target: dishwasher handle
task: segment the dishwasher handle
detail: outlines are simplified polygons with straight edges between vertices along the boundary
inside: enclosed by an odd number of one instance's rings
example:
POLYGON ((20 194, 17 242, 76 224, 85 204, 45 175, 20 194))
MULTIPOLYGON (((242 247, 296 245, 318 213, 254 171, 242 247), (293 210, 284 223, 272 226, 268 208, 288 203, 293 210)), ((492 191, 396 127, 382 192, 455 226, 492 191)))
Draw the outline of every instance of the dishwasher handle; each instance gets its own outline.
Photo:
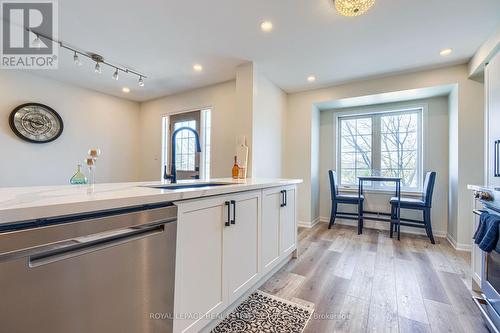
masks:
POLYGON ((127 243, 141 239, 157 235, 165 231, 165 223, 151 225, 127 228, 76 238, 69 241, 51 246, 44 247, 30 251, 28 263, 30 268, 34 268, 67 259, 106 249, 115 246, 127 243))

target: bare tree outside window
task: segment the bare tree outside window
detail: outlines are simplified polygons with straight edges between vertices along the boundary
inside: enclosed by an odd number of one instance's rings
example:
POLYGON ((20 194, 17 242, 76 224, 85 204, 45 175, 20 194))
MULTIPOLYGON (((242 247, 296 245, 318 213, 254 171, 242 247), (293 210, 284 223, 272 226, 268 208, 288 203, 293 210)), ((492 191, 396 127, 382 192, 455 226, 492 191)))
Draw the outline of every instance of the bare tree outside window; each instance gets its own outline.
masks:
POLYGON ((418 132, 418 118, 416 113, 402 114, 383 116, 381 118, 382 131, 381 132, 381 175, 391 177, 402 177, 401 183, 403 187, 417 187, 418 169, 418 132))
MULTIPOLYGON (((339 117, 339 135, 340 143, 338 160, 340 161, 340 184, 349 186, 357 185, 357 176, 373 176, 402 177, 402 187, 408 189, 419 189, 421 170, 420 166, 421 136, 421 115, 422 109, 415 109, 406 111, 388 112, 351 117, 339 117)), ((392 183, 379 183, 372 186, 387 187, 393 187, 392 183)))

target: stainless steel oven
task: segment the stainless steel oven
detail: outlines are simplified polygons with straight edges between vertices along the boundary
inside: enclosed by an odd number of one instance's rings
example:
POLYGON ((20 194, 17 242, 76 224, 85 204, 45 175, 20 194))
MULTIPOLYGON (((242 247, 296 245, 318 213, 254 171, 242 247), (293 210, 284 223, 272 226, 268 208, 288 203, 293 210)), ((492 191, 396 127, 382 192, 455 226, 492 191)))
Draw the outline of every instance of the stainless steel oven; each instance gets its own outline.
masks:
POLYGON ((176 206, 135 207, 124 210, 17 223, 10 225, 0 225, 0 332, 19 333, 117 333, 121 332, 140 333, 172 332, 172 321, 174 289, 176 232, 176 206))
MULTIPOLYGON (((482 251, 481 276, 481 290, 483 294, 481 298, 474 297, 474 301, 479 308, 491 332, 499 333, 500 329, 500 254, 494 250, 489 253, 482 251)), ((480 198, 483 208, 478 211, 474 211, 475 214, 480 214, 485 211, 491 214, 500 215, 500 198, 498 198, 492 193, 486 192, 482 192, 476 197, 480 198)))
POLYGON ((498 333, 500 328, 500 254, 494 251, 490 253, 483 252, 482 256, 483 260, 481 282, 481 289, 483 293, 483 297, 479 299, 475 297, 475 302, 479 307, 489 327, 492 332, 498 333))

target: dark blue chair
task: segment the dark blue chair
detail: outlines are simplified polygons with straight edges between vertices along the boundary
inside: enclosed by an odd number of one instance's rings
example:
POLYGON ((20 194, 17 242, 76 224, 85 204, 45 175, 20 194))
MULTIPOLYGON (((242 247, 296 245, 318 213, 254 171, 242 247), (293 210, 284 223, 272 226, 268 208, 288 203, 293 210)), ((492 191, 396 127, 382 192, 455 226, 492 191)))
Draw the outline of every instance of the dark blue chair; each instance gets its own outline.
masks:
POLYGON ((345 219, 358 220, 358 232, 359 234, 362 227, 363 221, 363 206, 364 198, 363 194, 360 199, 357 195, 342 195, 338 194, 337 177, 335 171, 331 170, 329 172, 331 194, 332 206, 330 220, 328 228, 330 229, 335 222, 336 217, 345 219), (358 206, 358 213, 338 212, 338 204, 352 204, 358 206))
MULTIPOLYGON (((425 178, 423 190, 424 190, 423 195, 421 199, 409 198, 401 198, 401 209, 418 210, 423 212, 423 220, 405 219, 401 218, 401 225, 421 228, 425 228, 427 236, 428 236, 432 244, 435 244, 434 238, 432 233, 431 216, 432 199, 436 176, 436 172, 427 172, 425 178)), ((391 220, 390 235, 391 239, 395 229, 400 233, 400 228, 398 227, 396 222, 397 216, 398 199, 396 197, 392 197, 390 201, 391 205, 391 220)))

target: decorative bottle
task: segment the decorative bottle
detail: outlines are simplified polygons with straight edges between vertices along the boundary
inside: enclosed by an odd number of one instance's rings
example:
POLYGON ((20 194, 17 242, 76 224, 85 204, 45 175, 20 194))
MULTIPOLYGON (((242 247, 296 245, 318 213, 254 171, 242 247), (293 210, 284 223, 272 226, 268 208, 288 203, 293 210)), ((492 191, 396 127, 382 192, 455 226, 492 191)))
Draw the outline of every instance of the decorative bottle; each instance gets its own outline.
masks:
POLYGON ((238 179, 240 170, 237 160, 238 162, 237 156, 234 156, 234 164, 232 170, 232 178, 234 179, 238 179))
POLYGON ((244 179, 247 177, 248 155, 249 151, 248 147, 246 144, 246 136, 242 136, 238 138, 237 155, 237 156, 239 163, 239 177, 237 178, 244 179))
POLYGON ((77 166, 77 172, 71 177, 70 182, 72 185, 76 185, 87 184, 87 179, 83 173, 81 171, 82 166, 83 165, 79 164, 77 166))

